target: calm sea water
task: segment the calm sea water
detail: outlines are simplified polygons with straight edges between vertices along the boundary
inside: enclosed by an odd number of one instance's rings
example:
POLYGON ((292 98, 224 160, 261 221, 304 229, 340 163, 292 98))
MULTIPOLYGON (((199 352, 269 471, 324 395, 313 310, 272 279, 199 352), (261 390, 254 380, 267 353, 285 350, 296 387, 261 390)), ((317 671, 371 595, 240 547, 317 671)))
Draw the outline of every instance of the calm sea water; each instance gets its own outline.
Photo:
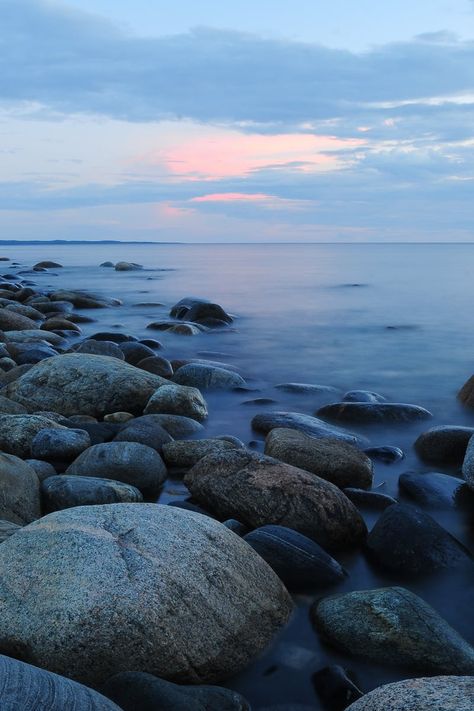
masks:
MULTIPOLYGON (((166 357, 212 357, 235 365, 251 386, 259 389, 254 397, 273 397, 277 404, 257 407, 241 404, 253 395, 238 393, 205 395, 211 410, 206 435, 232 433, 247 442, 256 438, 249 425, 254 413, 274 409, 312 413, 334 397, 289 395, 273 388, 276 384, 289 381, 333 385, 342 391, 367 388, 384 394, 391 400, 419 404, 434 412, 433 422, 406 426, 351 428, 369 436, 373 444, 392 444, 403 448, 407 458, 393 466, 376 464, 375 486, 398 497, 398 475, 406 470, 429 471, 416 457, 411 446, 419 433, 434 424, 474 424, 474 414, 462 408, 456 400, 457 390, 474 371, 474 336, 470 316, 474 299, 474 245, 263 245, 82 245, 2 246, 0 252, 28 267, 43 258, 61 262, 65 268, 31 277, 39 288, 81 288, 123 299, 123 307, 92 313, 100 322, 84 327, 84 333, 115 328, 143 337, 156 337, 164 344, 166 357), (235 328, 224 333, 207 333, 191 338, 146 330, 147 323, 167 317, 171 305, 188 294, 214 300, 235 316, 235 328), (119 273, 98 266, 105 261, 134 261, 144 265, 144 271, 119 273), (161 302, 163 307, 136 306, 143 302, 161 302)), ((302 598, 293 622, 266 654, 229 685, 242 691, 257 708, 278 703, 303 703, 314 709, 321 708, 310 683, 310 673, 329 663, 340 663, 354 670, 363 689, 410 676, 409 672, 342 658, 320 645, 307 620, 307 607, 313 598, 302 598)), ((341 557, 351 576, 338 590, 369 588, 400 583, 421 595, 467 638, 474 642, 473 581, 453 573, 419 581, 393 580, 379 574, 359 555, 341 557)), ((437 520, 472 549, 474 541, 472 514, 435 513, 437 520)), ((184 494, 181 482, 169 482, 162 501, 184 494)), ((0 272, 8 273, 10 265, 1 263, 0 272)), ((375 515, 366 513, 369 526, 375 515)))

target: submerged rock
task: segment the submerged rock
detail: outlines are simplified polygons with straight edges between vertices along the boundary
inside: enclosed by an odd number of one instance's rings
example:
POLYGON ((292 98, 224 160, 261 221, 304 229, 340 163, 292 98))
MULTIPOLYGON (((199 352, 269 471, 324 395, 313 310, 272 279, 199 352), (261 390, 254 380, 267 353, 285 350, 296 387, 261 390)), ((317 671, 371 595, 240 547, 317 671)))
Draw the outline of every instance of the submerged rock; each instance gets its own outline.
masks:
POLYGON ((173 306, 170 311, 170 316, 177 319, 200 323, 208 323, 210 319, 227 324, 231 323, 233 320, 231 316, 225 312, 223 308, 219 305, 205 300, 192 297, 186 297, 173 306))
POLYGON ((281 428, 276 428, 271 430, 266 439, 265 446, 265 454, 279 460, 310 472, 342 488, 347 486, 370 487, 372 482, 373 472, 372 462, 363 452, 346 442, 334 439, 316 439, 296 430, 281 428))
POLYGON ((407 505, 397 504, 386 509, 377 521, 367 539, 367 547, 371 557, 384 567, 401 574, 425 574, 444 568, 465 565, 472 565, 472 559, 468 551, 430 516, 426 513, 407 505))
POLYGON ((33 266, 33 269, 38 268, 42 268, 46 269, 51 268, 62 268, 63 266, 62 264, 49 260, 45 260, 37 263, 33 266))
POLYGON ((307 395, 328 394, 336 393, 337 389, 331 386, 303 383, 284 383, 276 385, 275 388, 287 393, 307 395))
POLYGON ((442 466, 448 465, 457 466, 461 466, 466 452, 467 446, 472 435, 474 435, 474 428, 469 427, 453 426, 445 425, 431 428, 426 432, 422 433, 415 442, 415 448, 418 455, 423 461, 442 466))
POLYGON ((185 483, 195 500, 205 507, 209 508, 223 518, 236 518, 251 528, 272 524, 287 526, 311 538, 325 548, 335 550, 358 545, 364 539, 366 532, 365 524, 354 506, 337 487, 315 475, 254 452, 238 450, 231 450, 209 455, 200 460, 185 476, 185 483))
POLYGON ((123 441, 119 442, 115 441, 107 443, 95 445, 84 451, 66 470, 66 474, 84 477, 96 477, 120 481, 138 488, 145 496, 152 497, 157 495, 167 475, 166 468, 159 454, 152 448, 141 443, 123 441))
POLYGON ((175 373, 172 380, 180 385, 191 386, 198 388, 214 390, 228 390, 239 387, 245 386, 245 381, 238 373, 223 368, 196 363, 190 363, 179 368, 175 373))
POLYGON ((474 707, 474 676, 439 676, 404 680, 384 685, 373 690, 347 708, 347 711, 471 711, 474 707))
POLYGON ((25 462, 13 455, 0 452, 0 519, 8 521, 19 525, 23 525, 39 518, 41 514, 40 507, 39 481, 35 471, 25 462))
POLYGON ((315 602, 311 609, 311 620, 324 639, 343 653, 364 658, 379 664, 388 664, 442 674, 474 674, 474 649, 431 607, 418 596, 400 586, 368 590, 361 590, 344 594, 331 596, 315 602))
POLYGON ((0 545, 0 638, 51 670, 92 685, 102 683, 112 675, 132 668, 182 683, 213 683, 239 671, 268 644, 277 630, 286 623, 293 606, 287 591, 268 565, 237 536, 212 519, 171 507, 152 504, 112 504, 104 506, 77 507, 53 513, 26 527, 0 545), (28 572, 28 584, 25 588, 25 568, 28 572))
POLYGON ((289 590, 297 590, 322 587, 334 584, 344 579, 344 572, 339 563, 326 553, 317 543, 303 535, 287 527, 276 525, 268 525, 255 529, 244 536, 244 540, 271 566, 289 590))
POLYGON ((0 708, 5 711, 122 711, 113 702, 98 692, 69 679, 31 665, 6 656, 0 655, 0 708))
POLYGON ((342 402, 327 405, 319 409, 317 413, 321 417, 340 422, 361 423, 366 424, 389 423, 404 423, 428 419, 432 417, 432 413, 424 408, 415 405, 399 403, 380 403, 358 402, 342 402))
POLYGON ((343 489, 345 495, 357 506, 365 507, 378 510, 383 509, 398 503, 396 499, 386 494, 376 491, 369 491, 352 487, 347 487, 343 489))
POLYGON ((454 476, 436 472, 423 473, 407 472, 399 476, 399 486, 401 490, 420 505, 438 509, 445 509, 450 508, 458 504, 463 498, 468 496, 469 488, 464 480, 454 476))
POLYGON ((7 397, 25 406, 29 410, 52 410, 64 415, 85 414, 98 417, 120 410, 141 413, 147 402, 156 389, 169 381, 139 369, 115 358, 104 356, 74 353, 57 356, 37 364, 21 377, 6 386, 5 390, 7 397))
POLYGON ((123 711, 251 711, 249 705, 241 695, 234 691, 221 687, 200 685, 194 686, 174 684, 146 673, 138 672, 124 672, 109 679, 101 689, 103 693, 117 703, 123 711))
POLYGON ((276 428, 294 429, 316 438, 331 438, 348 442, 354 445, 368 443, 365 439, 354 434, 330 425, 320 419, 300 413, 290 412, 270 412, 256 415, 252 420, 252 428, 257 431, 266 434, 276 428))
POLYGON ((139 264, 130 262, 126 262, 122 261, 115 264, 115 267, 114 267, 116 271, 135 271, 143 269, 143 266, 139 264))
POLYGON ((364 450, 365 454, 371 458, 382 462, 385 464, 392 464, 404 458, 404 452, 400 448, 393 446, 386 446, 370 447, 364 450))

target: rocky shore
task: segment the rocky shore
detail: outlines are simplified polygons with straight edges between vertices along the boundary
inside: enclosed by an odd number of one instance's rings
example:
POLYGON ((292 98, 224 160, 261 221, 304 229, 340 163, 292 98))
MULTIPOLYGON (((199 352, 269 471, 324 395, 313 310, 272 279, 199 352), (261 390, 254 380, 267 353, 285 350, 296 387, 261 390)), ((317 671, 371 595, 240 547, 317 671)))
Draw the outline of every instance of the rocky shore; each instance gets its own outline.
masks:
MULTIPOLYGON (((34 274, 62 268, 58 262, 42 261, 26 271, 13 267, 0 280, 0 710, 153 711, 242 711, 252 706, 230 681, 259 661, 304 610, 314 639, 324 652, 307 663, 314 690, 311 703, 259 703, 251 707, 263 711, 309 711, 313 709, 364 711, 467 711, 474 708, 474 650, 471 644, 474 613, 457 629, 411 587, 447 573, 467 582, 458 595, 473 601, 474 565, 472 551, 444 527, 444 513, 450 511, 472 535, 474 516, 474 428, 448 423, 430 428, 431 412, 417 404, 390 402, 383 394, 357 389, 340 395, 331 385, 300 382, 273 383, 276 391, 311 398, 322 392, 329 402, 309 413, 274 409, 274 399, 261 398, 237 367, 215 357, 168 357, 160 340, 100 327, 101 314, 120 307, 120 300, 91 292, 40 288, 34 274), (374 486, 374 472, 403 459, 404 453, 397 445, 373 445, 370 431, 385 424, 398 428, 423 427, 413 441, 420 467, 400 475, 396 498, 374 486), (205 428, 214 414, 210 399, 240 392, 243 403, 262 410, 248 416, 255 438, 245 442, 231 431, 210 437, 205 428), (398 682, 363 685, 352 671, 353 661, 399 671, 398 682), (389 582, 384 587, 360 585, 345 568, 349 558, 367 565, 389 582), (167 483, 175 481, 180 495, 163 497, 167 483)), ((168 319, 149 320, 151 334, 163 332, 201 342, 210 333, 235 329, 239 320, 218 303, 187 297, 170 306, 168 319)), ((458 393, 464 408, 474 408, 474 375, 458 393)), ((137 263, 118 262, 115 272, 141 271, 137 263)), ((265 671, 269 688, 279 665, 265 671)))

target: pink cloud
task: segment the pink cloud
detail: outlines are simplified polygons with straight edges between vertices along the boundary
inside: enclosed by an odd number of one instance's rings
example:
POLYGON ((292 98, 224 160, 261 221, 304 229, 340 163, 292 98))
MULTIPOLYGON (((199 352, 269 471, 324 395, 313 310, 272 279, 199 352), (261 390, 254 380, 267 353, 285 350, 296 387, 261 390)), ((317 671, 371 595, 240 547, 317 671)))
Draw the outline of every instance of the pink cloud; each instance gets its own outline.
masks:
POLYGON ((263 201, 269 201, 273 199, 273 196, 259 193, 250 194, 231 192, 227 193, 216 193, 192 198, 190 202, 202 203, 207 202, 237 202, 242 201, 246 202, 263 201))

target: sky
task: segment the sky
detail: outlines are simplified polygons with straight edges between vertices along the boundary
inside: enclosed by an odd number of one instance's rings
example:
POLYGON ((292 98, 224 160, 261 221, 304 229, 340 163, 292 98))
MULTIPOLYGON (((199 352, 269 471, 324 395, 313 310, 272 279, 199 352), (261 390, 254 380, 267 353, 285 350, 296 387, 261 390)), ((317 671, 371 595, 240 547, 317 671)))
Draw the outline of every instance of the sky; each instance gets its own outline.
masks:
POLYGON ((474 231, 474 0, 358 0, 235 0, 231 3, 207 0, 0 0, 0 239, 104 239, 201 242, 472 242, 474 231))

